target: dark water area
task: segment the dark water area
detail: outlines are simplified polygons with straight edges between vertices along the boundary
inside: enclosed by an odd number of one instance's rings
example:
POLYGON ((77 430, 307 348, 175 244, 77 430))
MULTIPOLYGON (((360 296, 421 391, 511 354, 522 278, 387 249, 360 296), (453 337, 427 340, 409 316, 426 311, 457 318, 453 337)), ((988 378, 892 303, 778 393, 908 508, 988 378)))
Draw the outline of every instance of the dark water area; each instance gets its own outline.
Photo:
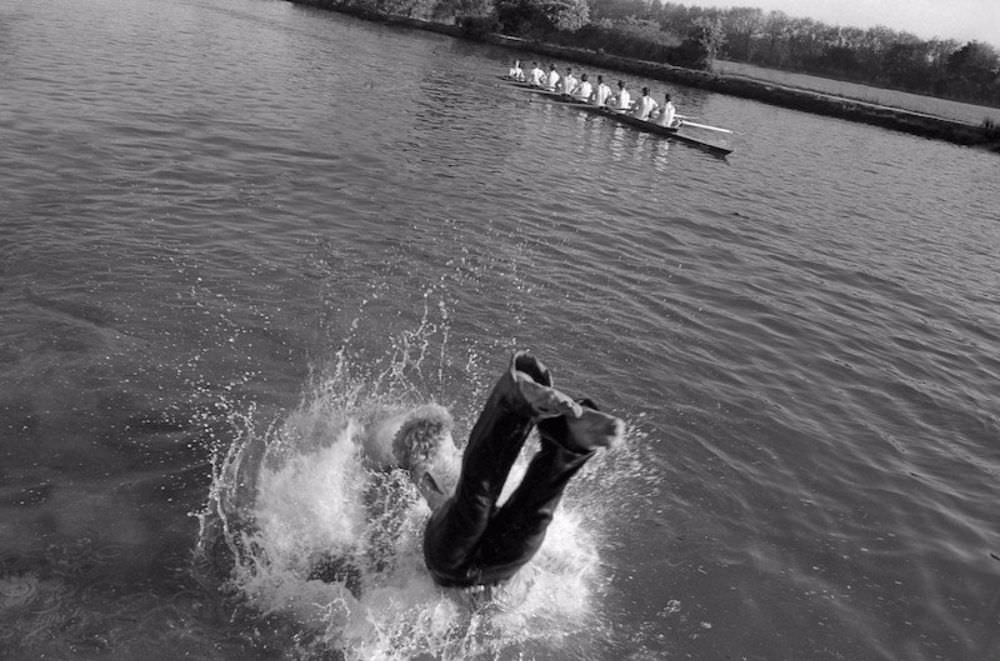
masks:
POLYGON ((681 113, 736 130, 726 161, 530 95, 496 81, 512 53, 267 0, 0 1, 0 659, 178 659, 969 659, 1000 659, 1000 539, 995 506, 1000 474, 1000 275, 1000 164, 995 155, 694 90, 671 88, 681 113), (360 474, 351 430, 382 408, 436 400, 450 408, 463 435, 513 348, 530 348, 547 363, 566 392, 591 396, 630 425, 627 448, 600 456, 571 488, 541 555, 508 592, 487 603, 435 588, 419 566, 420 504, 408 508, 392 573, 368 576, 360 602, 302 574, 311 554, 354 541, 366 523, 357 505, 360 474))

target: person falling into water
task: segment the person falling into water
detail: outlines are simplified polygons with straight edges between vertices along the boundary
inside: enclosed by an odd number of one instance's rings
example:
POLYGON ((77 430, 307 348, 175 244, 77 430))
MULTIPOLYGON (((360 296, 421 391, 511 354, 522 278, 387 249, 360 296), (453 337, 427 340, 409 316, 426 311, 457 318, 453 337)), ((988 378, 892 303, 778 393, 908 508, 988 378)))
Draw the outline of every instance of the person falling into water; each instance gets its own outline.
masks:
MULTIPOLYGON (((461 460, 461 469, 454 488, 445 488, 452 473, 452 418, 442 406, 427 405, 382 421, 368 437, 367 454, 387 459, 405 471, 432 511, 423 533, 423 553, 426 566, 435 582, 444 587, 494 586, 510 579, 537 554, 555 511, 571 478, 595 455, 598 448, 610 448, 623 442, 625 424, 619 419, 602 411, 589 399, 574 400, 552 386, 551 372, 537 359, 525 352, 517 352, 494 386, 472 430, 461 460), (537 427, 542 447, 533 457, 522 480, 504 504, 497 506, 504 484, 530 432, 537 427)), ((340 581, 345 576, 340 565, 334 564, 332 573, 313 572, 315 577, 340 581)))

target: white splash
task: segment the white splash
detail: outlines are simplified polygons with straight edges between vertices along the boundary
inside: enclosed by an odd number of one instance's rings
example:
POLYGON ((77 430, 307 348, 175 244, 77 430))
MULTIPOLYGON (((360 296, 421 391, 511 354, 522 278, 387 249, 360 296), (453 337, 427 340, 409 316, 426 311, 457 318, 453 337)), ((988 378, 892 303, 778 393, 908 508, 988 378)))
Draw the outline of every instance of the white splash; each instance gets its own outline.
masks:
MULTIPOLYGON (((249 413, 238 438, 216 458, 212 495, 202 518, 202 549, 211 546, 210 535, 220 536, 234 559, 228 584, 244 603, 264 616, 287 617, 309 642, 303 656, 336 649, 345 659, 372 660, 499 658, 529 647, 555 649, 570 640, 579 645, 585 631, 592 635, 601 628, 597 614, 603 582, 597 536, 601 509, 593 503, 566 502, 557 514, 540 553, 508 585, 488 591, 445 589, 435 586, 422 562, 422 530, 430 511, 402 472, 380 472, 366 466, 361 453, 364 432, 388 412, 418 405, 410 391, 400 395, 384 377, 394 369, 384 369, 378 387, 352 378, 341 354, 331 377, 318 381, 307 401, 263 433, 249 413), (318 578, 309 575, 326 557, 346 571, 318 578)), ((510 481, 519 480, 535 443, 531 440, 510 481)))

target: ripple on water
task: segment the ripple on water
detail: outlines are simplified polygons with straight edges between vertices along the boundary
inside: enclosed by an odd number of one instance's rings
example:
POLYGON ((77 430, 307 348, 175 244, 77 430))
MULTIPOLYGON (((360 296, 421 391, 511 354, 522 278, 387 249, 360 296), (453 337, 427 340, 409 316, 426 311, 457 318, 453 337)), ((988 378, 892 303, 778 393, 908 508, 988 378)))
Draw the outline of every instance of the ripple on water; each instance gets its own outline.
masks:
POLYGON ((11 609, 26 606, 37 596, 39 582, 37 577, 31 573, 17 576, 0 577, 0 609, 11 609))

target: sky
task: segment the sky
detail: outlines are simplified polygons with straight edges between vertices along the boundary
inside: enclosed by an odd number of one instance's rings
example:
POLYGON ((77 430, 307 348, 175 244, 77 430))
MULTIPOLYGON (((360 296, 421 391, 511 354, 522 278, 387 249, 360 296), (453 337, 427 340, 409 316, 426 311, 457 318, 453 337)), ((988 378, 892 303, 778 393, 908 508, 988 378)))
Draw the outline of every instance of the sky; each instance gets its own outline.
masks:
POLYGON ((811 18, 827 24, 865 28, 881 25, 900 32, 908 32, 926 40, 936 37, 961 41, 979 40, 1000 48, 1000 0, 669 0, 677 4, 707 7, 758 7, 766 11, 779 10, 792 17, 811 18))

